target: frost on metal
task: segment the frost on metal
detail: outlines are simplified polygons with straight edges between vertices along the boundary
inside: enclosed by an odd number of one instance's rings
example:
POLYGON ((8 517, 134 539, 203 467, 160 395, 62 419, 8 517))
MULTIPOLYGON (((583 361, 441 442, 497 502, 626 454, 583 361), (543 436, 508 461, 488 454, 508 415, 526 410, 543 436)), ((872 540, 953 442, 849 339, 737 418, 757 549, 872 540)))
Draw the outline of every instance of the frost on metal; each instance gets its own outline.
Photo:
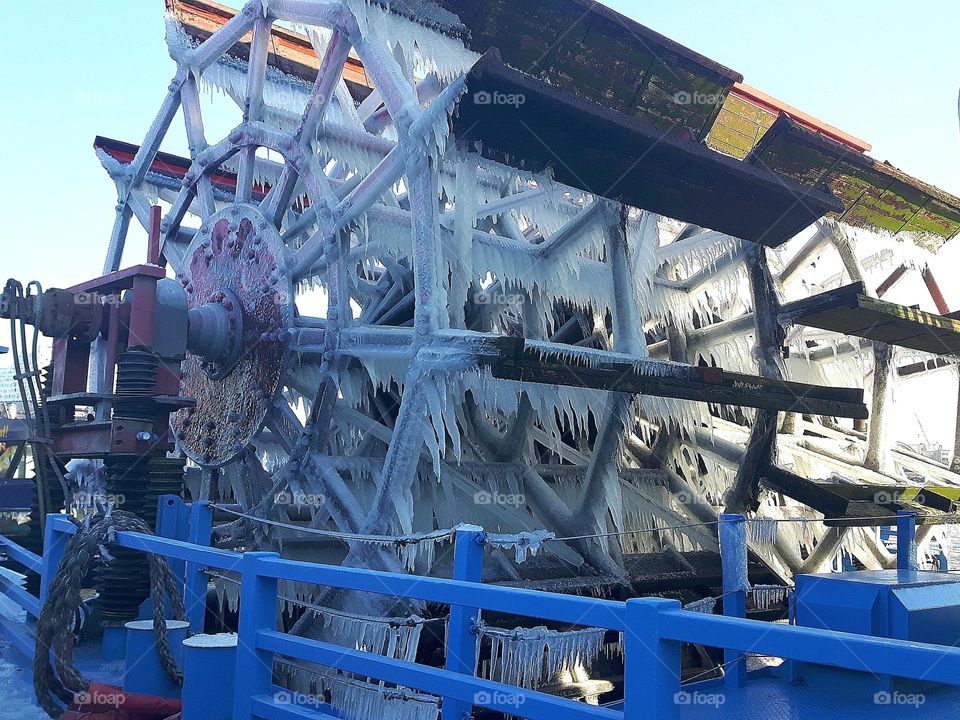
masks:
POLYGON ((483 676, 503 683, 528 688, 536 688, 556 679, 564 672, 571 672, 578 668, 589 668, 602 651, 605 630, 595 628, 567 631, 551 630, 545 627, 502 629, 483 625, 480 632, 481 637, 489 639, 490 655, 483 668, 483 676))
POLYGON ((759 610, 769 610, 779 605, 787 600, 789 591, 787 587, 776 585, 755 585, 752 589, 752 594, 755 607, 759 610))
POLYGON ((513 549, 515 553, 515 559, 517 563, 523 563, 527 558, 528 554, 535 557, 542 547, 544 542, 554 538, 555 534, 542 530, 530 532, 526 531, 512 535, 496 534, 488 534, 487 543, 493 548, 513 549))
MULTIPOLYGON (((758 411, 670 397, 625 394, 581 385, 498 378, 498 368, 519 340, 528 362, 568 366, 573 375, 613 366, 642 378, 691 383, 698 365, 821 385, 859 386, 874 373, 870 344, 765 318, 776 305, 837 287, 859 273, 874 290, 899 263, 922 270, 931 260, 909 244, 825 220, 777 250, 760 252, 732 237, 562 185, 549 175, 487 160, 452 134, 450 117, 473 99, 465 77, 478 56, 464 46, 453 19, 421 3, 256 0, 201 44, 169 15, 166 34, 176 73, 135 158, 124 164, 102 151, 99 157, 118 189, 119 203, 105 270, 118 269, 130 219, 149 226, 149 204, 157 199, 164 205, 163 256, 182 283, 193 280, 187 251, 213 216, 233 209, 277 229, 283 254, 265 280, 292 314, 284 326, 257 340, 282 349, 283 371, 277 392, 254 398, 266 420, 249 446, 239 447, 211 487, 255 518, 355 535, 404 538, 405 542, 327 539, 310 546, 299 531, 244 518, 217 529, 222 543, 397 572, 448 572, 450 530, 464 521, 484 527, 506 552, 484 567, 491 579, 516 580, 535 570, 553 577, 594 576, 617 580, 628 574, 624 555, 718 550, 716 519, 732 497, 747 497, 749 507, 734 510, 768 519, 751 523, 750 548, 781 578, 827 566, 844 551, 875 565, 886 551, 872 533, 827 530, 820 514, 739 471, 758 411), (270 29, 276 24, 302 32, 322 60, 314 83, 272 64, 270 29), (183 121, 192 165, 181 182, 152 169, 154 157, 175 123, 183 121), (237 127, 215 138, 203 115, 211 104, 234 105, 237 127), (358 93, 342 76, 347 61, 361 63, 371 86, 358 93), (770 271, 770 293, 757 293, 757 266, 770 271), (242 38, 249 38, 249 57, 238 58, 229 52, 242 38)), ((893 448, 880 469, 865 467, 872 442, 861 429, 818 416, 780 416, 772 453, 776 464, 804 478, 894 487, 920 476, 956 486, 957 475, 893 448)), ((316 588, 292 588, 300 600, 324 594, 316 588)), ((364 598, 363 613, 388 612, 364 598)))

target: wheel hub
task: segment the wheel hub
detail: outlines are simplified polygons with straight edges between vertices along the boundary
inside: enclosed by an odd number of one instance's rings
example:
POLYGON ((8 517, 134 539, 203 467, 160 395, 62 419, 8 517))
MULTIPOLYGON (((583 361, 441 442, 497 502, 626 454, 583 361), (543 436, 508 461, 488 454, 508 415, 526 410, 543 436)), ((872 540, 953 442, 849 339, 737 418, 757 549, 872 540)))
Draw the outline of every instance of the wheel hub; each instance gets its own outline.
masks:
POLYGON ((205 221, 188 248, 179 280, 185 289, 190 316, 190 351, 182 366, 181 394, 194 399, 197 405, 177 412, 171 423, 180 447, 190 459, 205 467, 223 466, 237 456, 262 428, 282 375, 286 358, 286 341, 293 311, 293 290, 291 280, 282 270, 285 247, 277 229, 254 207, 237 203, 214 214, 205 221))

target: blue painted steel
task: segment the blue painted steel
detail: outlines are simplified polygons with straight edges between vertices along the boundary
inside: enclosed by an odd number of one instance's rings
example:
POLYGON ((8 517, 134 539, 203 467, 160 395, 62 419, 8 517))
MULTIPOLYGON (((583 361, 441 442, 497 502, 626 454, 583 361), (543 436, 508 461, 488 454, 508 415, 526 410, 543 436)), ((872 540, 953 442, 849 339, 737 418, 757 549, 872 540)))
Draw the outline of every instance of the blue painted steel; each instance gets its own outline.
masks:
POLYGON ((153 553, 200 564, 206 567, 213 567, 223 569, 236 569, 244 554, 232 551, 200 546, 185 542, 152 536, 134 532, 123 531, 116 534, 117 544, 130 549, 153 553))
POLYGON ((916 540, 916 523, 917 513, 908 511, 898 511, 897 516, 897 570, 912 571, 917 569, 916 540))
POLYGON ((797 623, 804 626, 938 644, 954 644, 960 636, 960 576, 924 571, 865 571, 797 576, 797 623))
POLYGON ((233 713, 233 704, 235 689, 234 676, 237 648, 237 636, 233 633, 213 636, 203 635, 194 636, 183 643, 183 663, 184 681, 182 693, 183 705, 182 720, 231 720, 233 713))
MULTIPOLYGON (((747 567, 748 557, 745 516, 739 514, 721 514, 718 530, 720 543, 723 577, 723 595, 722 606, 724 616, 746 618, 746 591, 744 586, 748 583, 747 567)), ((746 654, 734 649, 724 648, 724 672, 725 682, 728 687, 742 688, 746 683, 747 677, 746 654)))
POLYGON ((22 654, 27 658, 32 660, 35 650, 35 638, 31 626, 0 612, 0 634, 6 639, 22 654))
MULTIPOLYGON (((182 690, 163 669, 156 646, 153 620, 139 620, 126 623, 126 663, 123 681, 123 691, 167 698, 179 698, 182 690)), ((189 623, 173 620, 167 620, 167 635, 171 655, 182 668, 183 651, 182 642, 186 637, 189 623)))
MULTIPOLYGON (((450 671, 474 675, 479 637, 477 633, 479 610, 474 606, 451 605, 448 625, 445 668, 450 671)), ((479 527, 475 529, 460 529, 456 532, 453 571, 453 578, 460 581, 478 583, 482 581, 482 575, 485 534, 479 527)), ((455 697, 444 698, 442 709, 442 720, 463 720, 470 717, 473 704, 460 702, 455 697)))
POLYGON ((274 688, 272 682, 273 654, 256 646, 256 634, 267 628, 272 631, 276 625, 278 580, 264 573, 264 566, 279 557, 276 553, 253 552, 244 554, 240 566, 243 579, 240 592, 240 614, 238 632, 239 639, 236 657, 235 677, 241 680, 236 683, 233 713, 234 720, 249 720, 252 716, 251 700, 253 696, 273 694, 274 688))
POLYGON ((267 696, 255 696, 251 698, 251 706, 254 717, 270 720, 341 720, 329 706, 312 698, 294 693, 284 693, 285 702, 278 702, 276 694, 267 696))
POLYGON ((40 613, 41 606, 38 598, 32 595, 23 588, 21 584, 21 579, 10 574, 3 570, 0 570, 0 591, 16 603, 34 618, 38 618, 40 613))
MULTIPOLYGON (((178 540, 189 540, 189 512, 187 504, 178 496, 172 495, 163 495, 157 498, 157 506, 156 535, 178 540)), ((168 564, 174 575, 182 582, 184 577, 184 560, 170 560, 168 564)))
MULTIPOLYGON (((117 534, 119 545, 206 566, 240 570, 242 580, 239 640, 235 663, 234 720, 326 716, 280 699, 271 681, 273 656, 278 653, 436 694, 453 708, 477 706, 525 717, 559 719, 647 717, 666 720, 689 716, 680 684, 680 643, 687 642, 773 656, 870 673, 960 685, 960 649, 798 626, 784 625, 682 611, 677 602, 648 598, 623 603, 487 585, 472 580, 480 562, 466 533, 458 538, 458 579, 448 580, 284 560, 272 553, 239 554, 180 541, 125 532, 117 534), (625 632, 625 712, 592 706, 475 677, 466 663, 451 658, 444 669, 415 664, 309 639, 290 636, 276 630, 277 586, 280 578, 314 584, 450 604, 453 629, 450 645, 463 661, 469 643, 463 630, 476 608, 625 632)), ((960 580, 940 575, 937 584, 924 573, 895 573, 906 609, 916 610, 918 592, 960 580)), ((76 531, 66 518, 48 517, 53 542, 76 531)), ((848 584, 883 586, 883 573, 851 573, 848 584)), ((798 620, 803 613, 802 578, 798 580, 798 620)), ((45 556, 43 568, 49 570, 54 563, 45 556)), ((744 523, 720 523, 737 529, 744 523)))
POLYGON ((40 573, 42 569, 42 558, 36 554, 21 546, 4 536, 0 535, 0 547, 9 558, 19 563, 33 572, 40 573))
POLYGON ((46 520, 44 531, 44 541, 41 571, 40 602, 42 607, 48 596, 50 583, 62 560, 70 535, 74 534, 76 529, 67 515, 59 514, 48 514, 46 520), (64 530, 64 525, 69 528, 69 532, 64 530))
POLYGON ((122 660, 126 657, 127 651, 127 630, 123 625, 117 624, 109 624, 104 626, 100 649, 101 659, 108 662, 122 660))
POLYGON ((624 680, 624 718, 650 717, 659 720, 676 720, 680 715, 681 663, 680 659, 681 643, 665 638, 661 624, 664 612, 679 611, 680 605, 679 601, 654 598, 628 600, 625 605, 626 624, 627 628, 624 634, 625 675, 624 680))
MULTIPOLYGON (((534 720, 578 720, 590 718, 605 720, 623 720, 621 713, 555 696, 428 666, 416 664, 355 650, 339 645, 316 641, 271 630, 259 630, 255 635, 256 648, 269 653, 267 657, 275 653, 308 661, 414 688, 443 697, 453 697, 463 702, 514 715, 518 714, 534 720)), ((235 720, 247 720, 250 715, 235 715, 235 720)))
POLYGON ((914 643, 847 633, 680 611, 663 613, 661 628, 664 636, 678 641, 693 642, 715 647, 731 647, 761 654, 838 667, 955 685, 960 684, 960 648, 914 643))
POLYGON ((31 506, 33 490, 36 483, 30 479, 0 479, 0 512, 23 511, 29 510, 31 506))
POLYGON ((613 601, 514 588, 508 588, 479 584, 467 584, 454 580, 366 570, 366 569, 294 561, 276 558, 264 560, 259 567, 262 573, 271 577, 340 588, 423 600, 445 604, 473 605, 487 610, 620 631, 624 630, 624 603, 613 601))
MULTIPOLYGON (((204 571, 205 566, 192 562, 186 564, 185 596, 184 594, 186 614, 191 626, 191 633, 203 633, 204 627, 208 578, 204 571)), ((211 538, 213 525, 213 510, 207 501, 196 501, 190 506, 189 540, 192 544, 202 546, 209 546, 211 538)), ((240 558, 235 558, 238 563, 240 558)))

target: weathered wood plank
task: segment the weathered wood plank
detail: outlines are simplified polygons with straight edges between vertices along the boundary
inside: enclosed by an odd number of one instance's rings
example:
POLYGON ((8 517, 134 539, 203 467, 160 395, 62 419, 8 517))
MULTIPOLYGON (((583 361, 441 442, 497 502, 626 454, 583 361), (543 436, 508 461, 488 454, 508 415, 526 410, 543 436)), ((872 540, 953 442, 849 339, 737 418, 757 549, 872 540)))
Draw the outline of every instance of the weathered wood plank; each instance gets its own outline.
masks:
POLYGON ((869 297, 862 292, 862 284, 856 283, 792 304, 784 316, 799 324, 941 355, 960 353, 960 320, 869 297))
POLYGON ((526 169, 538 171, 551 166, 559 182, 638 207, 767 246, 778 246, 827 213, 842 210, 842 204, 829 194, 711 150, 704 145, 664 134, 658 126, 582 98, 505 65, 495 49, 480 58, 467 77, 468 92, 461 101, 452 127, 458 141, 471 148, 480 140, 484 156, 497 161, 516 162, 522 157, 526 169))
POLYGON ((504 346, 502 354, 485 359, 494 377, 519 381, 589 388, 774 410, 863 419, 867 417, 862 390, 854 388, 831 388, 728 372, 721 369, 691 366, 673 366, 670 373, 640 372, 633 364, 616 361, 591 365, 542 359, 537 351, 528 349, 513 353, 504 346))
POLYGON ((846 515, 847 510, 850 500, 813 481, 776 466, 769 466, 762 473, 762 484, 813 509, 823 513, 825 517, 840 517, 846 515))

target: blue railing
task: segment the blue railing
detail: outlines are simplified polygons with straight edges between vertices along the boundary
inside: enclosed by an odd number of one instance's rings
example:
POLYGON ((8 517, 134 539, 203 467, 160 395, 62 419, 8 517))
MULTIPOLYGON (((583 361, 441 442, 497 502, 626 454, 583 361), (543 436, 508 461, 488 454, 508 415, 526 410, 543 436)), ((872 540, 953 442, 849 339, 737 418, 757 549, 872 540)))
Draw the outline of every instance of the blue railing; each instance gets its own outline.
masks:
MULTIPOLYGON (((237 553, 182 540, 123 531, 116 535, 119 546, 165 556, 182 574, 186 603, 199 631, 207 584, 206 567, 238 572, 241 580, 238 643, 234 674, 237 680, 233 706, 233 720, 333 717, 314 703, 290 703, 290 693, 279 691, 272 682, 275 655, 292 658, 374 678, 441 697, 444 720, 461 720, 476 706, 536 720, 650 718, 657 720, 677 720, 681 710, 681 647, 684 642, 724 648, 731 653, 754 653, 872 673, 955 685, 960 684, 960 649, 685 611, 673 600, 642 598, 619 602, 480 584, 484 534, 479 528, 457 530, 452 580, 286 560, 273 553, 237 553), (477 620, 480 609, 575 625, 603 628, 624 633, 624 702, 616 711, 476 677, 477 620), (281 632, 276 629, 278 582, 285 580, 450 605, 445 668, 426 666, 281 632)), ((75 527, 66 516, 52 515, 47 518, 45 554, 42 560, 5 539, 0 542, 8 554, 29 568, 41 571, 44 591, 75 527)), ((177 533, 209 538, 210 508, 197 502, 190 511, 192 521, 171 523, 177 533)), ((9 582, 3 589, 14 601, 31 599, 11 590, 9 582)), ((184 520, 186 506, 168 512, 184 520)))

